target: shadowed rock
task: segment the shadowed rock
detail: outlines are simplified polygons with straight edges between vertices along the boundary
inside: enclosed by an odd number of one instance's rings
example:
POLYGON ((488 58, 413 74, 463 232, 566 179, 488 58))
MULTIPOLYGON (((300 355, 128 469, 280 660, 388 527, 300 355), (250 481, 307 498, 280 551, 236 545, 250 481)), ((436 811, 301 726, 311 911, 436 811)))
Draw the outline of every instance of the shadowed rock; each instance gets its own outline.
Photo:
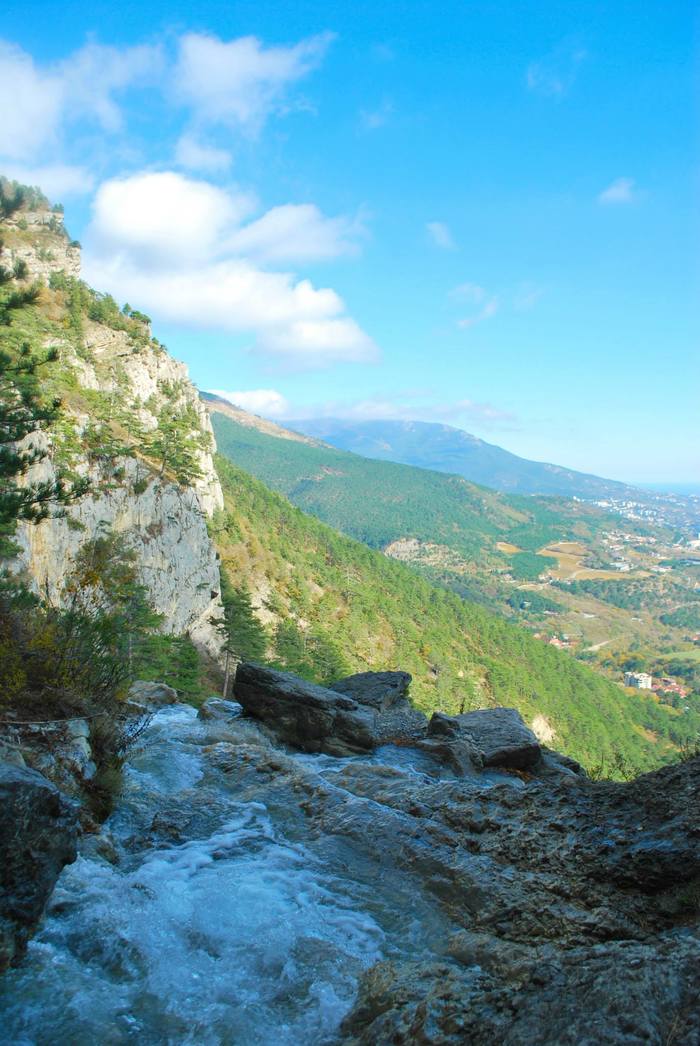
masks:
POLYGON ((534 733, 526 726, 516 709, 499 707, 477 710, 453 717, 440 713, 433 714, 428 729, 428 749, 440 752, 445 760, 453 764, 456 770, 467 765, 468 759, 476 767, 504 767, 516 769, 526 769, 532 767, 541 760, 541 748, 534 733))
POLYGON ((324 752, 334 755, 345 755, 370 751, 378 744, 375 732, 375 714, 371 708, 360 705, 350 697, 308 682, 291 674, 275 670, 253 663, 241 663, 237 668, 233 691, 235 698, 247 712, 270 727, 278 737, 287 743, 307 752, 324 752))
POLYGON ((18 961, 25 952, 28 940, 34 931, 63 866, 75 860, 78 829, 77 807, 43 776, 35 771, 14 765, 0 764, 0 920, 0 971, 18 961))
POLYGON ((386 711, 399 705, 408 705, 408 691, 412 678, 409 673, 398 671, 386 671, 382 672, 365 672, 352 675, 331 684, 330 689, 349 696, 361 704, 369 705, 379 711, 386 711))

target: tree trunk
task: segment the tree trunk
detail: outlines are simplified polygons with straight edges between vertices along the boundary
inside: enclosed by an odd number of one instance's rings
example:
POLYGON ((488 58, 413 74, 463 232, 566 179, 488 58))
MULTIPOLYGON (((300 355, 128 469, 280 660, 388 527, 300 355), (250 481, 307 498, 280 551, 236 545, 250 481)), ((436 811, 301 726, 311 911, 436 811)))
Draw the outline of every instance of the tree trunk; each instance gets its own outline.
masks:
POLYGON ((227 648, 226 653, 225 668, 225 672, 222 697, 227 700, 229 684, 230 676, 230 652, 227 648))

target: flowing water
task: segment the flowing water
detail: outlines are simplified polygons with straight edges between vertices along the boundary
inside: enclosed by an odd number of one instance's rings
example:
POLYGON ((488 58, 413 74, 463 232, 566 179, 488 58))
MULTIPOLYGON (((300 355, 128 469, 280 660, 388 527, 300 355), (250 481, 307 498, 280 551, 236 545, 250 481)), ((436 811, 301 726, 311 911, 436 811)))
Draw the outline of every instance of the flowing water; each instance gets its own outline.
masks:
MULTIPOLYGON (((107 859, 88 844, 79 859, 62 872, 43 924, 22 966, 6 975, 0 988, 0 1043, 88 1046, 129 1043, 158 1044, 309 1046, 334 1042, 341 1019, 352 1003, 361 972, 382 958, 418 958, 442 955, 450 927, 435 900, 422 890, 419 878, 405 874, 346 838, 310 829, 302 800, 318 786, 334 790, 338 771, 353 761, 276 753, 253 724, 238 719, 226 724, 201 722, 189 706, 174 706, 156 715, 140 750, 131 758, 117 808, 104 827, 114 846, 107 859)), ((409 775, 424 775, 428 769, 418 754, 385 747, 372 757, 409 775)), ((345 793, 342 802, 364 802, 345 793)))

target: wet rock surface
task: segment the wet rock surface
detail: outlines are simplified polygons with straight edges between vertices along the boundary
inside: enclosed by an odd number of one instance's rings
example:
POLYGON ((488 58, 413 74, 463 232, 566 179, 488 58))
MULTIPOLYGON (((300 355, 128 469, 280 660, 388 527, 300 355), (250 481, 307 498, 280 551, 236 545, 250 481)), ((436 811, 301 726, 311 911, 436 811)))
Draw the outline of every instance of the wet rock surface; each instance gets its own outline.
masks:
POLYGON ((635 942, 601 944, 589 949, 572 949, 564 953, 534 947, 523 954, 515 949, 477 948, 468 964, 379 963, 363 979, 358 1001, 342 1028, 342 1046, 357 1046, 433 1044, 441 1046, 530 1046, 549 1043, 558 1046, 598 1046, 604 1044, 672 1043, 693 1046, 700 1041, 700 1018, 697 1007, 697 947, 676 935, 666 935, 651 946, 635 942))
POLYGON ((37 925, 63 866, 75 859, 78 830, 77 808, 45 778, 37 772, 17 765, 0 764, 0 926, 0 971, 19 961, 25 952, 28 940, 37 925))
MULTIPOLYGON (((341 757, 281 747, 265 720, 236 715, 239 706, 214 699, 206 719, 177 705, 158 712, 130 772, 121 806, 62 876, 42 935, 30 948, 31 967, 0 996, 0 1005, 15 1011, 47 980, 39 1025, 12 1016, 21 1033, 9 1042, 33 1041, 39 1026, 65 1012, 72 991, 80 990, 81 1006, 62 1027, 67 1041, 103 1041, 127 1011, 143 1042, 236 1042, 236 1046, 376 1046, 384 1045, 585 1046, 699 1046, 700 1034, 700 759, 622 783, 590 781, 574 761, 543 748, 528 769, 466 763, 459 774, 421 746, 382 744, 341 757)), ((472 728, 468 743, 459 726, 427 739, 486 751, 484 737, 472 728)), ((302 704, 330 716, 327 689, 305 691, 302 704)), ((266 678, 296 702, 296 691, 275 676, 266 678)), ((363 705, 335 691, 349 714, 363 705)), ((300 729, 290 710, 289 737, 300 729)), ((370 718, 385 714, 364 705, 370 718)))
MULTIPOLYGON (((393 849, 399 862, 416 869, 465 931, 450 939, 445 963, 380 963, 364 977, 356 1004, 343 1026, 343 1044, 356 1046, 373 1043, 516 1044, 672 1043, 694 1046, 700 1041, 700 810, 700 759, 622 784, 592 782, 577 776, 486 787, 478 779, 404 790, 399 780, 356 767, 345 771, 344 785, 416 820, 413 832, 405 821, 388 819, 381 827, 383 845, 393 849)), ((346 817, 336 825, 359 836, 359 826, 346 817)))

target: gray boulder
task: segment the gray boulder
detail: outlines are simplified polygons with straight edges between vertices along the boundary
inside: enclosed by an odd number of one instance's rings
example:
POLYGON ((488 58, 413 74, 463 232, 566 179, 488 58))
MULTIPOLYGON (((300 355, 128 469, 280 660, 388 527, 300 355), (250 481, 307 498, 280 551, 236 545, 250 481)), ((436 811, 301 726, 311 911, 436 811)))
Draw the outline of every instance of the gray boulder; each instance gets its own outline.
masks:
POLYGON ((516 709, 498 707, 478 710, 453 717, 435 712, 428 726, 428 746, 440 751, 445 759, 453 763, 455 768, 465 766, 468 759, 477 768, 501 767, 516 769, 528 769, 538 764, 541 758, 541 749, 535 735, 525 724, 516 709))
POLYGON ((0 764, 0 925, 0 971, 19 961, 25 952, 28 940, 36 928, 62 868, 75 859, 78 830, 77 806, 38 772, 15 765, 0 764))
POLYGON ((308 752, 324 752, 332 755, 341 756, 371 751, 377 743, 375 728, 375 714, 371 708, 359 705, 355 700, 337 692, 308 682, 293 675, 253 663, 240 663, 237 668, 233 690, 234 696, 246 712, 270 727, 278 738, 295 747, 308 752))
POLYGON ((380 672, 364 672, 347 677, 332 684, 330 689, 352 698, 360 704, 376 711, 374 723, 375 741, 377 745, 388 743, 415 744, 425 737, 427 729, 427 717, 412 706, 407 696, 412 677, 409 673, 398 671, 380 672))
POLYGON ((382 672, 363 672, 346 677, 332 684, 330 689, 350 697, 361 704, 368 705, 379 711, 386 711, 399 705, 408 705, 408 691, 412 678, 409 673, 398 671, 386 671, 382 672))
POLYGON ((130 688, 128 695, 129 700, 137 705, 152 709, 175 703, 179 701, 177 692, 173 687, 161 682, 136 680, 130 688))

